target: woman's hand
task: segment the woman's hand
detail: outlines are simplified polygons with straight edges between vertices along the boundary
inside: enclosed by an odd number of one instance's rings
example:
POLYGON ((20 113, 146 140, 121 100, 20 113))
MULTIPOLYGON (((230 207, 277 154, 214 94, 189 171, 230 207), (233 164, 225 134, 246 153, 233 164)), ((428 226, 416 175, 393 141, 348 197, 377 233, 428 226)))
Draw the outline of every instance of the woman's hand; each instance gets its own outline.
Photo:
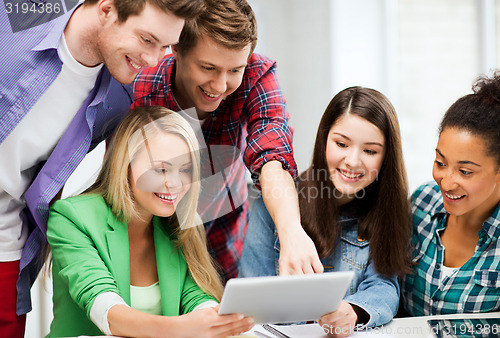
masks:
POLYGON ((224 338, 232 335, 236 335, 250 330, 253 326, 253 318, 244 316, 239 314, 219 315, 218 310, 219 306, 215 307, 197 310, 180 316, 169 316, 153 315, 142 312, 123 305, 115 305, 109 310, 108 317, 108 321, 110 325, 111 333, 116 336, 133 337, 169 337, 192 338, 224 338))
POLYGON ((218 314, 218 306, 214 308, 208 308, 195 311, 189 313, 178 317, 179 321, 176 324, 176 333, 168 336, 185 337, 193 337, 224 338, 233 335, 238 335, 251 329, 254 325, 252 317, 245 317, 239 314, 221 315, 218 314))
POLYGON ((345 301, 341 301, 340 305, 336 311, 323 315, 319 321, 319 324, 329 336, 336 337, 344 337, 348 336, 352 333, 357 321, 358 316, 354 310, 352 305, 345 301))

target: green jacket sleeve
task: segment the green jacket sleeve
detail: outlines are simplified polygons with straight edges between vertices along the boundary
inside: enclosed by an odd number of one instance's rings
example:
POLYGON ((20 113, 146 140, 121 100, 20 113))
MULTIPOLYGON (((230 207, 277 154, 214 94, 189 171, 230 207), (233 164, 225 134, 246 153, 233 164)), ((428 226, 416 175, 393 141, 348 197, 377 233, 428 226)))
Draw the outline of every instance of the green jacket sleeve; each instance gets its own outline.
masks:
MULTIPOLYGON (((52 250, 54 279, 61 279, 68 287, 70 298, 83 309, 88 316, 94 300, 100 293, 111 291, 119 294, 116 282, 106 263, 106 257, 101 257, 98 247, 106 246, 106 239, 104 235, 106 225, 105 212, 97 210, 88 210, 77 208, 76 205, 66 200, 56 201, 50 211, 47 232, 47 238, 52 250), (92 224, 102 226, 102 235, 96 232, 94 228, 89 229, 87 225, 92 224), (99 216, 104 219, 100 221, 99 216)), ((64 299, 54 299, 54 302, 64 302, 64 299)))
POLYGON ((210 296, 203 291, 194 281, 188 271, 185 278, 184 283, 182 290, 181 301, 181 309, 182 313, 187 313, 192 311, 198 305, 210 300, 216 301, 216 299, 210 296))

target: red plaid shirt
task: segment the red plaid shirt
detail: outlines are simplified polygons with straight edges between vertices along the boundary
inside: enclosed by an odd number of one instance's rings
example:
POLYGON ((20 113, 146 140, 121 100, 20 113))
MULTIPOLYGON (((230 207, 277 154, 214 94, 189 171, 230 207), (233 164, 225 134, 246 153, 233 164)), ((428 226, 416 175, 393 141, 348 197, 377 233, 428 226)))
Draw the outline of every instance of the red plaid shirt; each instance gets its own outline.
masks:
MULTIPOLYGON (((223 101, 220 105, 203 123, 201 127, 207 147, 222 145, 231 146, 237 150, 234 161, 242 160, 251 173, 254 183, 260 188, 258 178, 262 166, 270 160, 279 160, 285 169, 295 178, 297 173, 296 163, 293 157, 292 140, 293 129, 288 125, 289 115, 286 109, 286 104, 276 76, 276 62, 254 53, 249 60, 240 87, 223 101)), ((214 220, 205 223, 209 249, 222 271, 225 280, 237 276, 237 267, 241 252, 248 219, 247 187, 243 167, 229 172, 225 178, 226 187, 237 187, 227 189, 230 193, 232 211, 214 220)), ((134 82, 134 106, 143 106, 160 105, 175 111, 181 110, 172 95, 171 85, 174 81, 175 63, 174 57, 168 54, 156 67, 144 69, 134 82)), ((208 207, 200 202, 200 216, 206 211, 220 210, 221 205, 208 207)))

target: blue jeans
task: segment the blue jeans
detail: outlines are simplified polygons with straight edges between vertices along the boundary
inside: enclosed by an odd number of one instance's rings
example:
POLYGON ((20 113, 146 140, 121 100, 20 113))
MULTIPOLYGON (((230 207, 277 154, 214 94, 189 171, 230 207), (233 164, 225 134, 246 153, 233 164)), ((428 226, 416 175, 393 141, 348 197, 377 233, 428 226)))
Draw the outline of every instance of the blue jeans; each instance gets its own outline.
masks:
MULTIPOLYGON (((355 271, 355 276, 346 294, 344 300, 365 310, 371 316, 367 326, 377 326, 382 325, 392 320, 398 309, 400 291, 396 276, 388 277, 377 273, 369 260, 369 242, 357 240, 357 227, 358 219, 341 217, 342 227, 342 233, 341 238, 334 251, 331 255, 322 259, 325 271, 355 271)), ((279 274, 279 262, 280 246, 277 231, 273 221, 267 210, 261 197, 254 201, 251 210, 249 222, 245 238, 239 269, 239 277, 270 276, 279 274)))

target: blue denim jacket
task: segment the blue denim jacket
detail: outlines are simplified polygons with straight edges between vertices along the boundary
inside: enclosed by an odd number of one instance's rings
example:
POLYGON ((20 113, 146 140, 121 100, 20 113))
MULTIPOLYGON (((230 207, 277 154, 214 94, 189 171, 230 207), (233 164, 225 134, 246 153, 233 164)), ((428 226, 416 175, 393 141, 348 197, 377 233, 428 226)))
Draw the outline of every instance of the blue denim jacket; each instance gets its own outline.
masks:
MULTIPOLYGON (((371 327, 382 325, 392 320, 398 309, 400 291, 396 276, 389 278, 377 273, 374 269, 373 264, 369 264, 369 242, 357 239, 357 219, 342 217, 342 233, 340 241, 335 250, 331 255, 322 259, 325 271, 355 271, 355 276, 344 298, 348 303, 356 305, 365 310, 370 316, 367 326, 371 327)), ((277 231, 272 219, 265 206, 262 197, 253 202, 250 219, 245 238, 239 271, 239 277, 265 276, 278 275, 279 271, 279 262, 280 246, 277 231)))

